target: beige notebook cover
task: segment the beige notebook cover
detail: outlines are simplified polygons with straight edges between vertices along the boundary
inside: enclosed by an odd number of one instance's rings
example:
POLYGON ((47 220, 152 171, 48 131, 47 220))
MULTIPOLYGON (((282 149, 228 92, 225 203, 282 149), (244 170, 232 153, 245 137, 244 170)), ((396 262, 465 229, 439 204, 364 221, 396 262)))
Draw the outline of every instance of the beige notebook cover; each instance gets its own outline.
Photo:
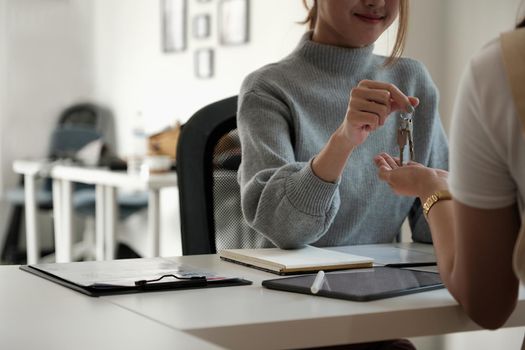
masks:
POLYGON ((315 272, 321 270, 333 270, 372 267, 373 263, 372 258, 348 254, 311 246, 307 246, 299 249, 287 250, 276 248, 244 249, 226 249, 219 252, 221 259, 257 268, 282 275, 298 273, 302 273, 315 272))

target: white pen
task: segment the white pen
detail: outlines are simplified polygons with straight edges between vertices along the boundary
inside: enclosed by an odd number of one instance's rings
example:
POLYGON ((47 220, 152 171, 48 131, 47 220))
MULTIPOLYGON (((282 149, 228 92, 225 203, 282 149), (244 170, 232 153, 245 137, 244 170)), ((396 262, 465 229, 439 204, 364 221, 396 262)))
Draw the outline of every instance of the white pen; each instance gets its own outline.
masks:
POLYGON ((317 274, 312 285, 310 289, 312 294, 317 294, 321 288, 323 284, 325 276, 325 274, 323 270, 320 270, 317 274))

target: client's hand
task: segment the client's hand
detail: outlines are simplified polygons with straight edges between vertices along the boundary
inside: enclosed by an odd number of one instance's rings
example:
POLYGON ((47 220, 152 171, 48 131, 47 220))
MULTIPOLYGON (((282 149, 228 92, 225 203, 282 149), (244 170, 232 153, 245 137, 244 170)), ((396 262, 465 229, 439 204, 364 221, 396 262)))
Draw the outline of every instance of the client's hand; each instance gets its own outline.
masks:
POLYGON ((378 174, 379 178, 387 183, 395 193, 399 195, 419 197, 423 200, 438 190, 444 190, 448 189, 447 178, 449 172, 439 169, 435 169, 426 167, 419 163, 415 162, 411 162, 404 166, 399 166, 399 158, 394 158, 385 153, 375 156, 374 161, 379 170, 378 174))

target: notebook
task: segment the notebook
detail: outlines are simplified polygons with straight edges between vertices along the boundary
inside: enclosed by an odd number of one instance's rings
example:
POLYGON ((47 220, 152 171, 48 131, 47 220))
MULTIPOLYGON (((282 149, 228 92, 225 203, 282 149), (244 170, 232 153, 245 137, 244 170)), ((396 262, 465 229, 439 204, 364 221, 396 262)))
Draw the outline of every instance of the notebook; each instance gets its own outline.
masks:
POLYGON ((243 249, 226 249, 219 251, 219 255, 223 260, 232 262, 274 273, 281 275, 308 273, 324 270, 324 271, 359 268, 372 267, 374 259, 367 257, 343 253, 339 252, 311 246, 306 246, 300 249, 286 250, 275 248, 243 249))

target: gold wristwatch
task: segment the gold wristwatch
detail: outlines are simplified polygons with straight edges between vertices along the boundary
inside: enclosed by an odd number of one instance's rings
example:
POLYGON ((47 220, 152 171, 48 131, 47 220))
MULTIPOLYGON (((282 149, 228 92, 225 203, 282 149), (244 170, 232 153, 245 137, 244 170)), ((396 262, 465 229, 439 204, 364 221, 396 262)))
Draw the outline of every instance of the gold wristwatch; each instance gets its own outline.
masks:
POLYGON ((441 190, 435 192, 427 198, 423 204, 423 212, 426 219, 428 220, 428 214, 430 210, 434 204, 441 200, 449 200, 453 198, 448 190, 441 190))

